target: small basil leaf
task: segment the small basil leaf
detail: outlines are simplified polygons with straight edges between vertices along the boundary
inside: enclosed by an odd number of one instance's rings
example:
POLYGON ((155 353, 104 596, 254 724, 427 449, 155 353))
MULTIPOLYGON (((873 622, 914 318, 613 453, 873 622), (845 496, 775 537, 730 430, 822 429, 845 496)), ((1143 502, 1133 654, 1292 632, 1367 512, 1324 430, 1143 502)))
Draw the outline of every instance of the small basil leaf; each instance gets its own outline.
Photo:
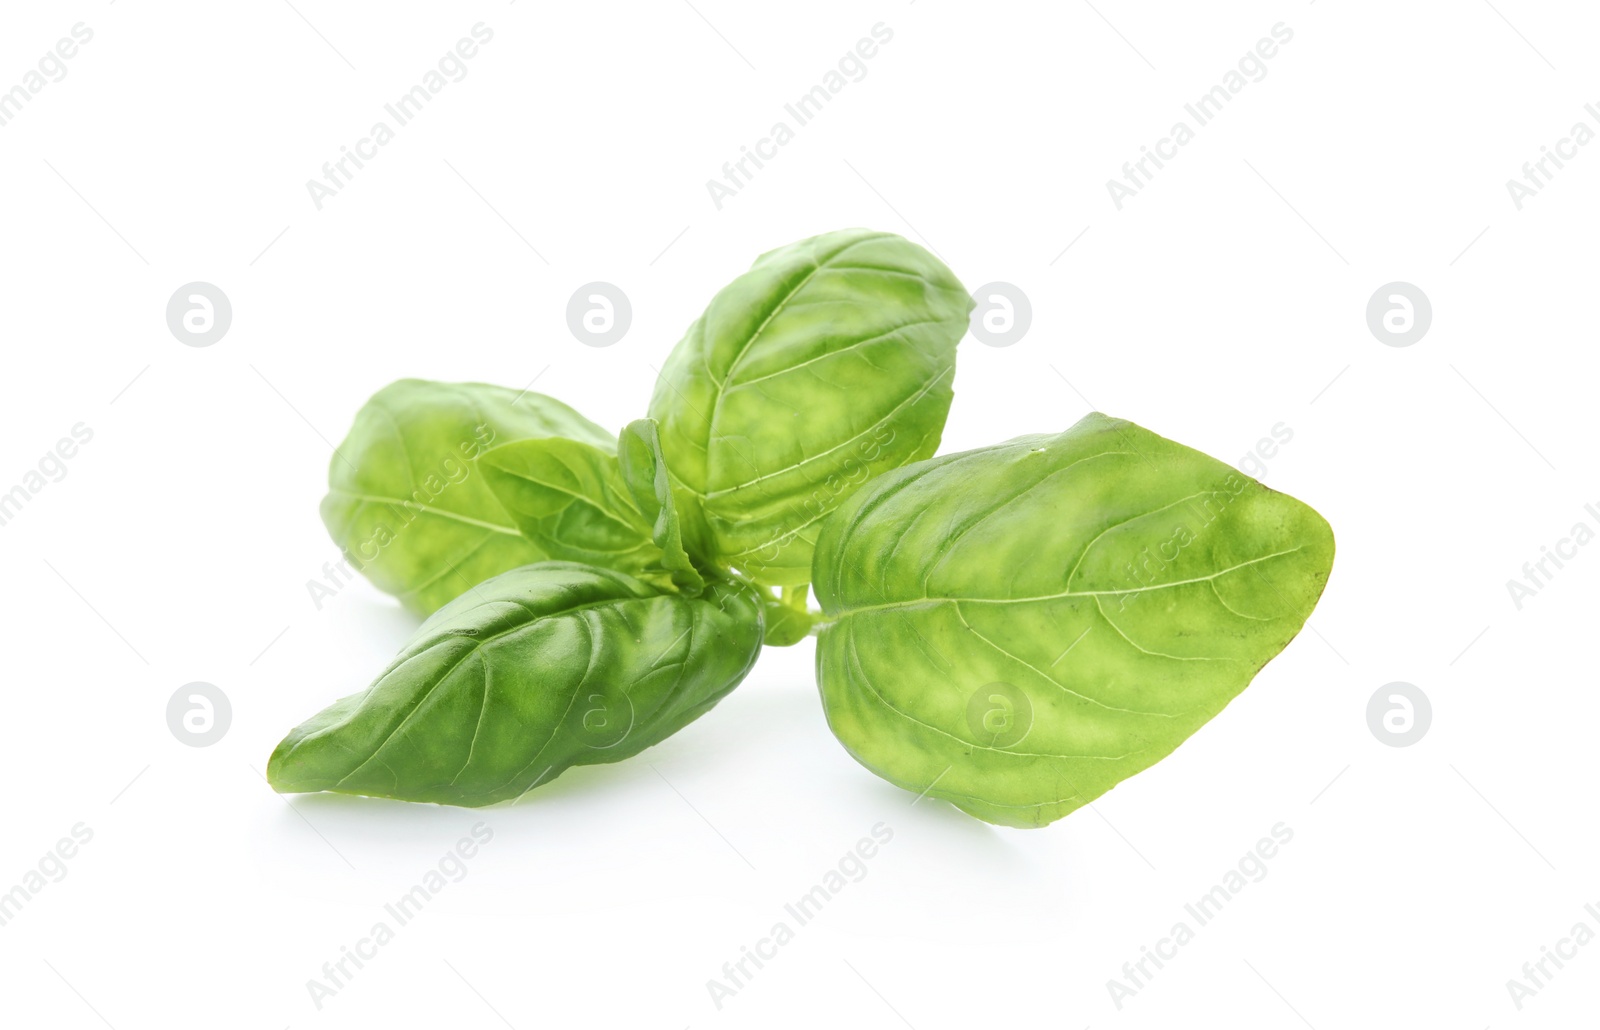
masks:
POLYGON ((476 462, 496 498, 525 537, 551 558, 598 565, 639 576, 660 562, 661 550, 651 541, 651 527, 630 494, 616 455, 584 442, 549 438, 517 441, 486 451, 476 462))
POLYGON ((808 636, 814 621, 814 614, 808 610, 806 601, 807 587, 793 588, 782 588, 781 595, 775 596, 763 589, 761 595, 765 616, 766 629, 764 643, 769 646, 783 647, 795 645, 808 636))
POLYGON ((651 539, 661 552, 660 563, 670 574, 681 591, 692 596, 704 588, 704 580, 692 562, 684 544, 682 522, 672 493, 668 469, 662 456, 657 424, 653 419, 641 419, 629 424, 619 437, 618 456, 622 476, 635 502, 650 526, 651 539))
POLYGON ((956 347, 966 332, 973 301, 950 270, 924 248, 893 234, 856 229, 816 236, 770 252, 716 295, 664 364, 648 413, 660 426, 661 445, 682 510, 691 552, 715 565, 737 568, 762 585, 801 585, 809 582, 813 545, 823 518, 871 477, 935 453, 951 401, 956 347))
POLYGON ((436 612, 367 691, 341 700, 291 731, 270 757, 267 779, 279 793, 325 791, 475 807, 516 798, 576 765, 617 762, 661 741, 708 710, 742 680, 759 652, 762 633, 761 610, 749 585, 717 581, 700 600, 662 593, 618 571, 549 561, 517 569, 485 582, 436 612))
POLYGON ((994 447, 936 458, 890 474, 857 495, 829 521, 816 550, 816 591, 829 624, 819 633, 817 668, 829 724, 851 754, 873 771, 908 790, 943 798, 982 820, 1014 826, 1040 826, 1069 813, 1165 756, 1227 705, 1301 629, 1324 589, 1335 553, 1332 531, 1316 511, 1211 458, 1124 421, 1093 413, 1061 435, 1025 437, 994 447))
POLYGON ((430 613, 474 584, 506 570, 549 557, 517 530, 471 462, 487 448, 521 438, 566 437, 613 451, 615 440, 602 429, 552 397, 482 384, 452 384, 409 379, 395 382, 377 393, 357 413, 353 427, 329 463, 329 492, 320 509, 329 533, 351 563, 378 587, 421 614, 430 613))

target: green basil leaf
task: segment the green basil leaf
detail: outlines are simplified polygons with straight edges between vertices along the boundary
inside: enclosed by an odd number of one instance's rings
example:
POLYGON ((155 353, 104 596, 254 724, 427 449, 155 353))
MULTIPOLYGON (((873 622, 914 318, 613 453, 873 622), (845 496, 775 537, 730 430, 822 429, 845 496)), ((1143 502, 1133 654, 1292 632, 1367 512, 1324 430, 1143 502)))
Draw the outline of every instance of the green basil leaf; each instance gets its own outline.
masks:
POLYGON ((972 299, 949 269, 924 248, 893 234, 844 229, 771 251, 717 294, 667 359, 648 411, 660 426, 661 445, 681 504, 689 550, 716 565, 737 568, 762 585, 800 585, 809 582, 813 545, 822 519, 868 479, 936 452, 951 400, 956 346, 966 332, 972 299))
POLYGON ((783 647, 795 645, 808 636, 814 623, 814 614, 807 607, 807 587, 782 588, 778 597, 762 589, 761 598, 765 612, 765 622, 766 626, 764 643, 769 646, 783 647))
POLYGON ((750 586, 718 580, 699 600, 663 593, 615 570, 548 561, 505 573, 480 585, 436 612, 367 691, 344 699, 292 730, 272 753, 267 778, 280 793, 325 791, 475 807, 516 798, 573 766, 621 761, 660 741, 703 714, 742 680, 760 651, 761 613, 750 586))
POLYGON ((497 499, 525 537, 549 558, 599 565, 640 577, 661 564, 662 550, 652 542, 650 523, 632 498, 616 454, 573 440, 549 438, 517 441, 486 451, 476 463, 497 499))
POLYGON ((817 548, 815 588, 828 624, 819 635, 817 668, 829 724, 851 754, 871 770, 910 791, 943 798, 982 820, 1013 826, 1039 826, 1065 815, 1165 756, 1225 706, 1300 631, 1324 588, 1335 554, 1331 528, 1313 509, 1213 459, 1124 421, 1093 413, 1061 435, 1024 437, 995 447, 945 456, 891 473, 857 495, 829 521, 817 548))
POLYGON ((482 384, 452 384, 409 379, 395 382, 377 393, 358 411, 352 428, 330 462, 328 494, 320 506, 324 523, 349 562, 377 586, 421 614, 430 613, 469 587, 499 573, 549 556, 519 532, 473 465, 473 459, 490 447, 521 438, 568 437, 612 452, 616 441, 604 430, 552 397, 482 384))

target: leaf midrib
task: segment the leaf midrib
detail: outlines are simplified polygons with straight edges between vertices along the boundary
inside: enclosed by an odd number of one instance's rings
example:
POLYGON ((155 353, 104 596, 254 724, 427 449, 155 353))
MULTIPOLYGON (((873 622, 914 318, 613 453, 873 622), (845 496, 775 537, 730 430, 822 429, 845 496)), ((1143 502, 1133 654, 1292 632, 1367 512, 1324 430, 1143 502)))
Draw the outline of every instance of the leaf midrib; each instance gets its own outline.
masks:
POLYGON ((861 613, 928 607, 943 604, 1020 604, 1049 601, 1072 597, 1122 596, 1212 581, 1243 568, 1303 550, 1303 545, 1247 560, 1205 576, 1120 590, 1064 591, 1052 594, 1005 598, 959 597, 926 597, 844 609, 836 618, 843 619, 861 613))
POLYGON ((424 514, 428 514, 484 529, 515 537, 521 536, 520 532, 515 528, 481 520, 404 498, 373 495, 334 488, 330 490, 330 495, 338 495, 350 498, 366 503, 381 503, 392 504, 424 514))

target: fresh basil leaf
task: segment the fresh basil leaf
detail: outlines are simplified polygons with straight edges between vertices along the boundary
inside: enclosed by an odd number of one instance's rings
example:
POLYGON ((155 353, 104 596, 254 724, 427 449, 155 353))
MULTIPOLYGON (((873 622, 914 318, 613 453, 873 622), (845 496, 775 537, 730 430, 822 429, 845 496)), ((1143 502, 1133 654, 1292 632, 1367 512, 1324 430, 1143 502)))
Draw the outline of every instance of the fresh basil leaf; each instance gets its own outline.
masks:
POLYGON ((815 614, 807 609, 807 586, 782 589, 777 597, 763 589, 761 598, 765 612, 766 629, 764 643, 769 646, 783 647, 795 645, 808 636, 814 623, 815 614))
POLYGON ((1213 459, 1124 421, 1093 413, 1061 435, 1025 437, 994 447, 936 458, 889 474, 857 495, 830 520, 817 547, 815 588, 828 624, 819 635, 817 668, 829 724, 850 753, 870 769, 907 790, 943 798, 982 820, 1013 826, 1039 826, 1065 815, 1165 756, 1225 706, 1301 629, 1324 588, 1335 553, 1331 528, 1313 509, 1213 459))
POLYGON ((822 519, 871 477, 935 453, 951 401, 956 346, 965 333, 973 301, 951 271, 927 250, 897 235, 844 229, 768 252, 718 294, 668 357, 648 411, 660 426, 661 446, 680 501, 689 549, 713 564, 737 568, 762 585, 800 585, 809 582, 813 547, 822 519))
POLYGON ((670 478, 661 450, 657 423, 651 419, 641 419, 629 424, 620 435, 617 460, 621 470, 621 475, 650 528, 651 539, 661 552, 660 563, 670 574, 680 590, 692 597, 704 588, 704 579, 694 565, 684 545, 681 519, 671 489, 670 478))
POLYGON ((565 437, 614 452, 615 441, 608 433, 561 402, 539 394, 476 383, 456 384, 407 379, 386 386, 363 406, 329 466, 329 492, 320 507, 324 523, 350 563, 378 587, 421 614, 430 613, 471 586, 501 572, 549 557, 520 533, 472 462, 490 447, 517 439, 565 437))
POLYGON ((662 552, 651 540, 651 525, 631 496, 616 454, 582 442, 556 438, 519 440, 487 451, 476 462, 496 498, 525 537, 549 558, 599 565, 640 577, 661 564, 662 552))
POLYGON ((273 753, 268 766, 268 781, 282 793, 325 791, 475 807, 516 798, 573 766, 621 761, 659 742, 704 713, 741 681, 759 654, 762 632, 761 611, 748 584, 717 581, 700 600, 664 593, 615 570, 548 561, 508 572, 476 587, 436 612, 367 691, 345 698, 291 731, 273 753))

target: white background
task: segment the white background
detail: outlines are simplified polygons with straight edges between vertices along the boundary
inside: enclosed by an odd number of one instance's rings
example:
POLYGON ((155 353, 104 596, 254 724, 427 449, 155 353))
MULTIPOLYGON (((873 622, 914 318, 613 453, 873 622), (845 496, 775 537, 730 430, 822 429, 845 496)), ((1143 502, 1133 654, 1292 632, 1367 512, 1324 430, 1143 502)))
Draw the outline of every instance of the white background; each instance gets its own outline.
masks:
POLYGON ((1594 233, 1600 146, 1588 146, 1518 211, 1505 186, 1599 101, 1596 11, 1540 0, 1450 3, 1024 4, 552 4, 116 3, 7 5, 0 28, 0 89, 16 84, 79 21, 95 36, 1 133, 0 492, 17 484, 77 422, 95 437, 0 533, 5 653, 0 891, 9 890, 78 822, 94 839, 0 933, 0 1021, 49 1027, 684 1026, 1575 1027, 1600 997, 1600 943, 1588 945, 1518 1011, 1505 983, 1600 905, 1600 837, 1594 825, 1596 546, 1517 609, 1505 585, 1600 503, 1594 467, 1594 233), (1261 478, 1317 507, 1336 528, 1340 556, 1312 624, 1235 703, 1170 758, 1047 830, 996 829, 877 781, 826 730, 812 680, 810 644, 768 652, 739 691, 696 725, 628 764, 574 771, 515 806, 479 811, 271 793, 259 773, 282 732, 328 702, 364 686, 415 623, 363 582, 314 607, 306 586, 336 554, 316 515, 331 449, 366 396, 398 376, 529 384, 614 429, 642 414, 661 360, 713 293, 765 249, 845 225, 897 230, 938 250, 968 286, 1010 281, 1032 298, 1033 327, 1009 349, 963 342, 945 451, 1065 428, 1094 406, 1234 462, 1281 422, 1294 433, 1261 478), (319 212, 305 186, 481 20, 495 37, 428 108, 319 212), (706 987, 879 821, 895 836, 854 882, 719 1011, 706 987), (705 187, 880 21, 895 34, 854 82, 719 211, 705 187), (1294 40, 1120 212, 1104 186, 1282 21, 1294 40), (1254 882, 1119 1011, 1106 987, 1280 821, 1295 836, 1254 882), (306 988, 481 819, 495 836, 446 890, 318 1011, 306 988), (567 297, 592 279, 618 283, 634 305, 630 333, 609 349, 580 346, 565 327, 567 297), (195 279, 226 290, 235 320, 216 346, 182 346, 163 319, 168 296, 195 279), (1386 347, 1366 327, 1367 298, 1396 279, 1427 292, 1434 323, 1415 346, 1386 347), (232 699, 232 727, 213 747, 186 747, 167 729, 167 698, 199 679, 232 699), (1387 747, 1367 727, 1368 698, 1398 679, 1432 699, 1433 727, 1415 746, 1387 747))

